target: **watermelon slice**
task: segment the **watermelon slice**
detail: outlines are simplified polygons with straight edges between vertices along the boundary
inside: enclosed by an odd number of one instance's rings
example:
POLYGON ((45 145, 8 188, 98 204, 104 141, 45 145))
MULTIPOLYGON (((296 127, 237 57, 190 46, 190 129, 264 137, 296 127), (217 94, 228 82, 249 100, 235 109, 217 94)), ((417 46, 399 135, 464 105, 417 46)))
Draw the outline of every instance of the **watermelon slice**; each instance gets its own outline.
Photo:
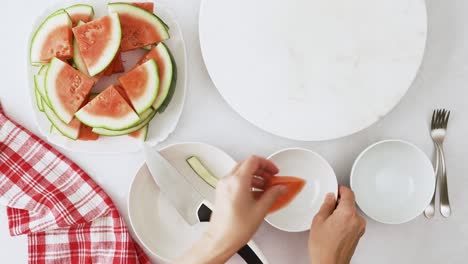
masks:
POLYGON ((64 60, 70 59, 73 55, 72 40, 72 21, 66 12, 62 9, 51 15, 41 24, 34 34, 30 46, 30 61, 32 65, 47 64, 54 56, 64 60))
POLYGON ((149 125, 146 125, 141 129, 134 132, 128 134, 128 136, 132 137, 136 139, 138 139, 142 141, 146 141, 149 127, 149 125))
POLYGON ((81 123, 75 118, 68 124, 63 122, 55 113, 45 102, 43 102, 44 110, 44 112, 49 120, 56 129, 63 135, 73 140, 74 140, 78 139, 80 130, 81 123))
POLYGON ((106 16, 94 21, 73 28, 73 33, 78 44, 79 50, 90 76, 94 76, 106 69, 112 62, 115 56, 119 50, 122 34, 119 17, 117 14, 111 14, 110 16, 106 16))
POLYGON ((279 197, 271 207, 270 206, 269 213, 277 211, 283 208, 289 204, 300 192, 303 188, 305 184, 305 180, 301 178, 286 176, 274 176, 266 182, 265 188, 266 190, 274 186, 279 185, 283 185, 287 187, 287 192, 279 197))
MULTIPOLYGON (((95 83, 100 79, 101 75, 98 74, 98 75, 91 77, 86 67, 86 65, 81 55, 78 44, 76 38, 74 38, 73 43, 73 51, 74 49, 73 56, 73 61, 74 67, 84 74, 92 79, 95 83)), ((77 22, 77 26, 80 26, 86 24, 82 21, 77 22)))
POLYGON ((158 43, 170 38, 168 30, 163 22, 154 14, 143 9, 127 3, 109 3, 108 5, 110 13, 118 13, 120 18, 122 29, 122 36, 121 51, 125 52, 126 51, 135 49, 146 46, 150 44, 158 43))
POLYGON ((139 117, 115 88, 113 85, 107 88, 76 113, 75 116, 83 123, 94 128, 99 127, 114 130, 122 130, 133 126, 139 121, 139 117))
POLYGON ((60 119, 67 124, 72 120, 75 113, 86 99, 87 99, 91 89, 95 82, 85 75, 64 62, 56 58, 53 58, 47 70, 45 81, 45 88, 48 100, 53 110, 60 119))
POLYGON ((107 136, 118 136, 127 135, 141 129, 145 126, 149 124, 149 122, 153 119, 157 112, 153 109, 149 109, 142 114, 141 115, 140 120, 133 126, 127 129, 121 130, 111 130, 103 128, 93 128, 93 132, 100 135, 107 136))
POLYGON ((89 22, 93 19, 94 15, 94 10, 92 6, 84 4, 77 4, 69 7, 65 8, 65 10, 71 18, 73 26, 77 25, 79 21, 81 21, 85 23, 89 22))
POLYGON ((157 110, 162 114, 170 102, 175 91, 176 81, 176 74, 177 74, 175 62, 172 55, 167 47, 164 43, 160 43, 155 47, 153 47, 151 51, 146 54, 137 64, 140 65, 151 59, 155 60, 157 64, 159 72, 160 85, 157 98, 153 104, 153 108, 157 110))
POLYGON ((153 103, 156 99, 158 94, 159 84, 158 66, 153 58, 135 68, 118 79, 120 82, 132 104, 137 113, 141 113, 145 111, 150 108, 153 103))

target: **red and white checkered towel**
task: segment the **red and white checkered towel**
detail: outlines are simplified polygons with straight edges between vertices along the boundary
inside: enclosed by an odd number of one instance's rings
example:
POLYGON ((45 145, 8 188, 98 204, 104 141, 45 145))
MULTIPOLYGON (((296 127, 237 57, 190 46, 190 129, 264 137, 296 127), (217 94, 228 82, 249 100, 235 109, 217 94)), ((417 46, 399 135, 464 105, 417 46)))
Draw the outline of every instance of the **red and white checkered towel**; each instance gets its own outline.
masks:
POLYGON ((39 138, 5 116, 0 105, 0 204, 7 206, 10 234, 14 236, 24 234, 28 234, 28 241, 29 263, 150 263, 149 259, 130 235, 124 222, 110 198, 87 174, 74 163, 39 138))

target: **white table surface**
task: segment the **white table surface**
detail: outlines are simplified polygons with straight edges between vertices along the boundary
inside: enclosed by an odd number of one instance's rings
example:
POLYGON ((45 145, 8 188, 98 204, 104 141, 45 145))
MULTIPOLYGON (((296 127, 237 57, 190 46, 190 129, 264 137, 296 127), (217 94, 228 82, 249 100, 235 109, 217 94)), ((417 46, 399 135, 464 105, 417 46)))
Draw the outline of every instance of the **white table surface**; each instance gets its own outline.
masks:
MULTIPOLYGON (((297 146, 309 148, 323 155, 332 165, 341 184, 349 185, 349 173, 354 159, 366 146, 381 139, 400 138, 413 142, 422 148, 427 154, 432 156, 433 146, 428 133, 428 124, 432 108, 437 107, 446 107, 453 110, 446 146, 451 204, 453 208, 453 216, 445 220, 439 216, 429 222, 422 216, 406 224, 394 226, 380 224, 368 219, 367 232, 359 244, 352 263, 467 263, 468 255, 468 174, 467 150, 468 146, 468 32, 466 15, 468 11, 468 2, 464 0, 436 1, 428 0, 429 31, 427 49, 421 70, 414 84, 402 101, 390 114, 368 129, 349 137, 327 142, 297 142, 276 137, 258 129, 237 115, 223 100, 211 82, 202 60, 198 39, 197 21, 200 0, 165 0, 175 13, 182 27, 188 48, 189 74, 187 103, 177 130, 164 144, 185 141, 202 141, 220 147, 238 160, 253 154, 266 156, 281 148, 297 146)), ((43 6, 52 1, 39 0, 31 1, 5 1, 3 7, 4 13, 0 19, 2 57, 0 70, 2 81, 0 88, 0 100, 7 114, 34 132, 38 132, 32 114, 33 110, 27 89, 25 54, 27 47, 27 40, 33 19, 43 6)), ((115 155, 86 155, 64 151, 67 155, 85 169, 109 194, 125 217, 127 192, 132 177, 143 160, 142 153, 115 155)), ((277 230, 265 223, 254 238, 272 263, 308 263, 306 247, 307 233, 288 234, 277 230)), ((25 236, 9 237, 6 214, 3 208, 0 212, 0 259, 2 263, 27 263, 27 240, 25 236)))

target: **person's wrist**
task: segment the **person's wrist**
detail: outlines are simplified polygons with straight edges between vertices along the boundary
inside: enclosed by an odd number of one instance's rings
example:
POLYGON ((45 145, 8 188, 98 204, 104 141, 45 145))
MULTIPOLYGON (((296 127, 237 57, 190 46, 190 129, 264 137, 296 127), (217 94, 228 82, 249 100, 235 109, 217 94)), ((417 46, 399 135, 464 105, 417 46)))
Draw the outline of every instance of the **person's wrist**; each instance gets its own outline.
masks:
POLYGON ((337 264, 337 257, 332 254, 330 254, 326 252, 324 252, 317 248, 311 249, 313 248, 309 248, 310 255, 310 259, 312 264, 337 264))
POLYGON ((212 231, 213 230, 209 230, 203 235, 202 242, 206 250, 206 253, 213 257, 220 262, 224 262, 228 260, 232 256, 236 253, 238 249, 237 246, 231 238, 225 235, 218 234, 212 231))

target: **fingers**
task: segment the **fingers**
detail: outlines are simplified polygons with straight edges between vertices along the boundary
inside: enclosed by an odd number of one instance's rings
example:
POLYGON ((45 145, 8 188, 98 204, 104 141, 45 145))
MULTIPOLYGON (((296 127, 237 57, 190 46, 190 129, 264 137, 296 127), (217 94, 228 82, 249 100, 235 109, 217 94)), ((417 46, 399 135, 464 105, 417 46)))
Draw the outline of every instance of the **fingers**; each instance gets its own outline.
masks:
POLYGON ((261 210, 264 215, 266 215, 273 204, 279 197, 287 192, 287 187, 282 185, 280 185, 272 187, 264 192, 261 196, 258 201, 259 210, 261 210))
POLYGON ((324 201, 315 218, 318 219, 327 219, 334 211, 336 207, 336 202, 335 195, 332 193, 328 193, 326 196, 324 201))
POLYGON ((355 207, 355 197, 354 192, 350 189, 346 187, 342 186, 340 186, 339 189, 339 195, 340 197, 338 203, 338 207, 355 207))
POLYGON ((270 177, 278 173, 278 168, 270 161, 264 158, 258 157, 256 156, 252 156, 240 164, 236 171, 234 171, 234 174, 239 176, 242 178, 246 178, 250 179, 253 175, 257 175, 263 177, 270 177))
POLYGON ((252 179, 252 187, 259 188, 259 189, 263 189, 265 186, 265 181, 262 177, 256 176, 255 175, 252 179))

